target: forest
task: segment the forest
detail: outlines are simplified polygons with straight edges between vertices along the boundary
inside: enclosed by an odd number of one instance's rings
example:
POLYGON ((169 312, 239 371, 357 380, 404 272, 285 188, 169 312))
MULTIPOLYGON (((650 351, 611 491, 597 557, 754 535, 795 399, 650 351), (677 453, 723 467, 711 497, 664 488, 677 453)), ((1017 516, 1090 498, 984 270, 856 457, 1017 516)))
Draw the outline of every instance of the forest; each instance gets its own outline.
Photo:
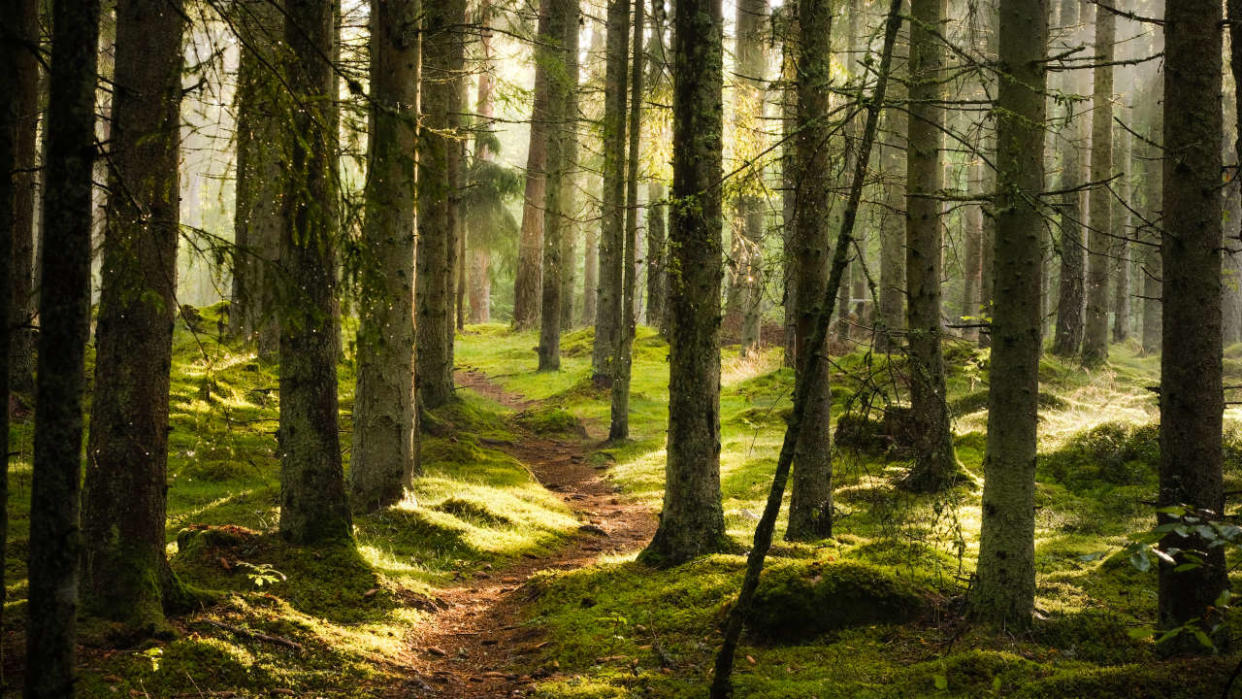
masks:
POLYGON ((0 480, 0 695, 30 697, 535 697, 546 698, 1242 697, 1242 508, 1242 48, 1242 0, 1 0, 0 17, 0 375, 0 432, 9 438, 0 480))

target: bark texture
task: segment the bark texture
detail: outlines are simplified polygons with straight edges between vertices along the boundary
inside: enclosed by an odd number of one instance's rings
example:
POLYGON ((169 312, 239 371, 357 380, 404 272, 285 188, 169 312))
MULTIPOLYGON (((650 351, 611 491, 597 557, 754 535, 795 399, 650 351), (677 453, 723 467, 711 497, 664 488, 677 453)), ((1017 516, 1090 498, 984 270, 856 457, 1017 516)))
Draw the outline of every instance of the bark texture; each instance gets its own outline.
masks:
POLYGON ((39 2, 35 0, 14 0, 7 4, 5 22, 14 40, 8 72, 11 85, 3 93, 12 96, 11 105, 13 123, 12 166, 4 171, 12 170, 12 239, 1 249, 12 250, 10 320, 8 371, 13 391, 31 395, 34 389, 35 337, 32 327, 36 300, 34 292, 35 208, 38 185, 36 135, 39 118, 39 63, 32 48, 40 43, 39 2))
POLYGON ((1132 234, 1130 227, 1131 183, 1132 177, 1131 142, 1130 132, 1122 129, 1114 137, 1114 164, 1120 175, 1114 188, 1120 202, 1113 207, 1111 229, 1113 234, 1111 254, 1113 266, 1111 273, 1113 284, 1112 304, 1113 312, 1112 338, 1114 342, 1123 342, 1129 338, 1131 317, 1130 243, 1128 239, 1132 234))
MULTIPOLYGON (((1057 315, 1052 351, 1059 356, 1068 357, 1076 355, 1082 345, 1084 326, 1084 255, 1082 191, 1071 191, 1082 184, 1082 164, 1080 151, 1083 138, 1082 128, 1085 121, 1075 115, 1075 105, 1067 106, 1060 141, 1061 172, 1059 187, 1064 192, 1059 203, 1060 262, 1057 315)), ((1066 37, 1067 46, 1072 45, 1078 32, 1071 33, 1071 27, 1078 26, 1080 5, 1079 0, 1061 0, 1059 22, 1066 37)), ((1080 81, 1072 71, 1064 71, 1060 77, 1062 92, 1078 93, 1080 81)))
MULTIPOLYGON (((549 120, 549 66, 536 59, 529 146, 527 157, 525 191, 517 265, 515 272, 514 327, 519 330, 532 330, 538 325, 542 283, 542 263, 544 214, 549 120)), ((552 0, 539 0, 539 24, 545 26, 552 0)))
MULTIPOLYGON (((1108 357, 1108 318, 1110 306, 1109 273, 1112 267, 1110 257, 1113 195, 1107 186, 1096 185, 1088 193, 1088 242, 1085 325, 1081 355, 1084 365, 1095 366, 1104 363, 1108 357)), ((1096 65, 1092 72, 1094 77, 1092 111, 1090 180, 1097 183, 1112 177, 1113 65, 1115 34, 1115 15, 1105 7, 1112 7, 1112 0, 1100 0, 1100 5, 1096 7, 1094 48, 1096 65)))
MULTIPOLYGON (((878 311, 876 315, 876 342, 878 350, 889 351, 899 348, 902 343, 900 338, 906 327, 906 220, 906 147, 909 115, 905 109, 884 110, 883 140, 879 149, 879 158, 884 174, 882 193, 884 203, 880 225, 880 258, 878 311)), ((901 103, 909 97, 905 78, 905 66, 894 64, 894 80, 889 84, 890 100, 901 103)), ((897 41, 909 43, 904 30, 897 41)))

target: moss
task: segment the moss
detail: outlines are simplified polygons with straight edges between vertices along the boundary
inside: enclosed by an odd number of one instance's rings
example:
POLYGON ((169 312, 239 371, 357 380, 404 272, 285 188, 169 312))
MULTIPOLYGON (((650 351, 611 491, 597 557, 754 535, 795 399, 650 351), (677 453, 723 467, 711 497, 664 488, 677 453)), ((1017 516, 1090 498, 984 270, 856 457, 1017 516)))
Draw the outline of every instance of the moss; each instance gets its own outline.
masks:
POLYGON ((854 626, 908 622, 920 616, 928 607, 924 592, 879 566, 848 562, 823 564, 816 562, 808 565, 778 565, 768 571, 756 592, 752 611, 747 621, 748 628, 757 636, 767 641, 781 643, 803 641, 821 634, 854 626))
MULTIPOLYGON (((957 416, 961 416, 987 409, 989 396, 988 390, 984 389, 963 395, 949 401, 948 405, 952 414, 957 416)), ((1040 411, 1054 411, 1065 410, 1069 404, 1062 398, 1051 392, 1042 391, 1038 393, 1037 401, 1040 411)))
POLYGON ((1133 426, 1121 423, 1110 422, 1101 424, 1072 438, 1058 451, 1041 456, 1037 463, 1037 473, 1041 479, 1050 479, 1064 484, 1072 489, 1088 488, 1101 483, 1119 485, 1138 483, 1153 484, 1159 462, 1158 430, 1155 425, 1133 426))
POLYGON ((525 429, 537 435, 582 438, 586 438, 586 432, 577 418, 562 408, 551 406, 542 406, 523 411, 514 417, 515 423, 525 429))

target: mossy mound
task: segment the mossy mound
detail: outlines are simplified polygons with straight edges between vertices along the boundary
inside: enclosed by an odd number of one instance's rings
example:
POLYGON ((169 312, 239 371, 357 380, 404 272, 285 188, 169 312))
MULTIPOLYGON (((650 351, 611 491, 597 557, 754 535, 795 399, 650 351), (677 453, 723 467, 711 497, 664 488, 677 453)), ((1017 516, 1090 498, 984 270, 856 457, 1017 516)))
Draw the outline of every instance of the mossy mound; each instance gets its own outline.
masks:
POLYGON ((561 408, 544 406, 521 412, 515 418, 515 422, 520 426, 538 435, 549 436, 569 436, 577 438, 583 438, 587 436, 585 430, 576 417, 561 408))
POLYGON ((1074 436, 1059 450, 1039 457, 1036 468, 1041 478, 1063 483, 1072 490, 1088 489, 1102 484, 1121 485, 1148 483, 1154 484, 1159 460, 1158 429, 1156 425, 1130 425, 1109 421, 1074 436))
MULTIPOLYGON (((986 388, 959 397, 949 401, 948 405, 952 413, 956 416, 963 416, 987 409, 989 392, 986 388)), ((1066 401, 1055 394, 1041 391, 1037 397, 1037 404, 1039 409, 1052 411, 1065 409, 1069 406, 1066 401)))
POLYGON ((843 414, 838 420, 834 438, 836 444, 865 454, 893 456, 899 458, 905 457, 915 442, 915 427, 909 407, 891 406, 884 411, 882 419, 876 420, 864 414, 854 413, 843 414))
POLYGON ((748 622, 750 631, 764 641, 777 644, 800 642, 830 632, 857 626, 904 623, 920 617, 929 607, 926 593, 882 567, 852 562, 830 563, 815 562, 810 564, 794 564, 774 567, 767 572, 756 593, 748 622))

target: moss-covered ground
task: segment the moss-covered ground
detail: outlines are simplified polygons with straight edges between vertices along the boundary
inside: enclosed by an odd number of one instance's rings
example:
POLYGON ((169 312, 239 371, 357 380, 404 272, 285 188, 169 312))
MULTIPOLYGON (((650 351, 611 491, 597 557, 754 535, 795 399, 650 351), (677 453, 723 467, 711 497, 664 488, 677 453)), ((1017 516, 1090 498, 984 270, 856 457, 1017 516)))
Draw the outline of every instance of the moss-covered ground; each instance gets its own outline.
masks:
MULTIPOLYGON (((357 552, 290 550, 274 536, 279 488, 275 441, 277 398, 275 368, 245 348, 217 338, 218 308, 203 309, 196 331, 178 327, 173 381, 168 540, 173 569, 189 584, 215 593, 215 603, 175 620, 179 637, 118 650, 102 628, 84 624, 83 696, 269 696, 418 696, 425 687, 408 671, 416 629, 432 619, 440 591, 481 568, 548 550, 578 529, 574 513, 497 446, 529 432, 576 436, 575 417, 598 434, 608 422, 608 396, 590 386, 590 330, 567 333, 561 373, 536 374, 535 336, 494 325, 470 327, 459 339, 456 360, 535 404, 517 414, 475 393, 433 416, 434 434, 423 436, 423 476, 408 503, 356 520, 357 552)), ((941 496, 913 496, 893 487, 907 464, 879 453, 835 452, 836 538, 818 545, 788 544, 779 539, 763 591, 766 611, 741 648, 737 682, 739 697, 1072 696, 1218 696, 1237 659, 1227 655, 1172 661, 1158 660, 1152 641, 1130 634, 1154 622, 1155 580, 1116 554, 1130 533, 1151 527, 1155 478, 1156 360, 1117 344, 1108 367, 1090 372, 1056 358, 1043 359, 1037 506, 1038 622, 1029 634, 995 634, 961 623, 961 601, 973 570, 978 538, 978 482, 941 496)), ((702 697, 722 617, 740 582, 742 555, 717 555, 669 570, 648 570, 624 555, 605 557, 589 568, 540 574, 530 586, 529 622, 547 637, 533 665, 560 667, 535 690, 544 697, 702 697)), ((777 349, 746 360, 725 348, 722 399, 722 485, 729 535, 747 546, 770 482, 793 384, 777 349)), ((630 441, 602 446, 590 456, 631 499, 658 511, 662 488, 667 397, 667 346, 644 327, 636 343, 630 441)), ((30 424, 14 425, 4 650, 6 686, 17 686, 23 642, 30 424)), ((947 348, 959 459, 980 478, 986 423, 987 353, 958 343, 947 348)), ((882 406, 902 399, 900 359, 860 353, 834 358, 834 412, 878 416, 882 406)), ((353 378, 348 348, 340 376, 346 464, 353 378)), ((1242 489, 1242 449, 1230 440, 1226 489, 1242 489)))

